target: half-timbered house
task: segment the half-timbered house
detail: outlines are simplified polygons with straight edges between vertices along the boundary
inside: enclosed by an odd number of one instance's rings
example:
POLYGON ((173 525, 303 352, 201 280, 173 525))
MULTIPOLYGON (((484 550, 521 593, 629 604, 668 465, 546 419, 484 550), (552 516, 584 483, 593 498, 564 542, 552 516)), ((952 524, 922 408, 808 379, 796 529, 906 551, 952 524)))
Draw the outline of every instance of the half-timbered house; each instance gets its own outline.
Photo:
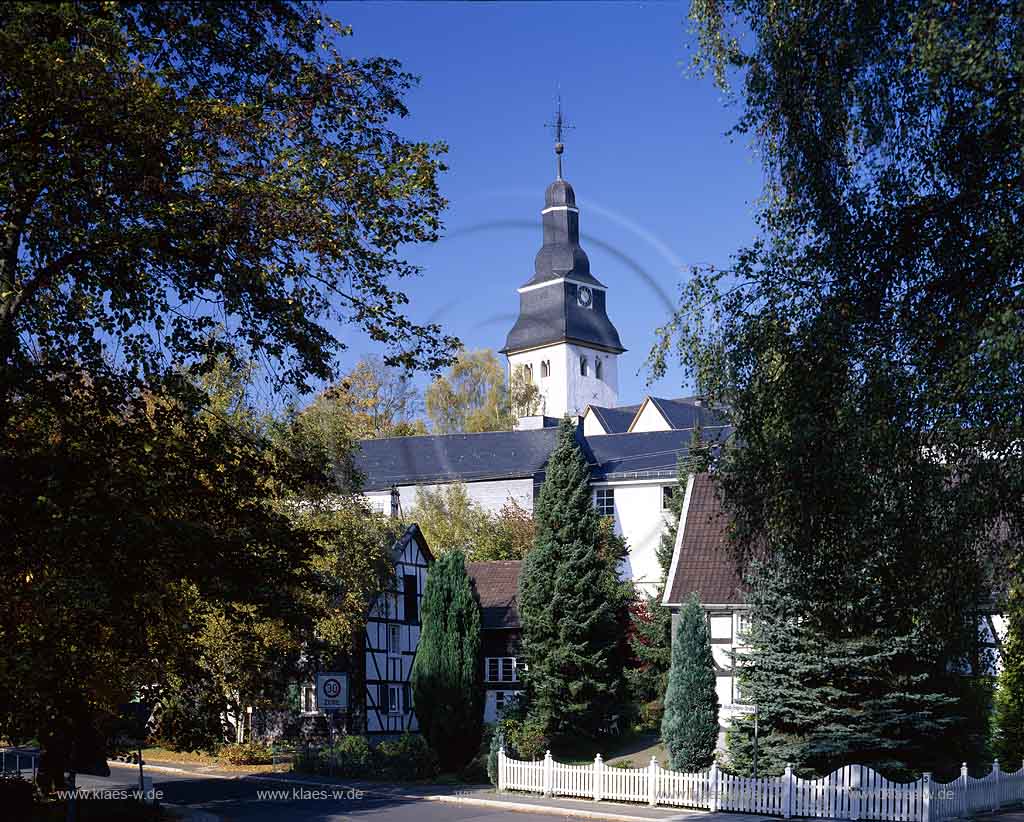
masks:
POLYGON ((375 597, 369 608, 362 648, 363 672, 363 705, 359 706, 365 719, 365 733, 371 737, 383 737, 418 731, 418 724, 412 705, 410 678, 421 629, 422 598, 429 566, 433 561, 433 555, 417 524, 411 524, 395 543, 391 557, 394 570, 387 587, 375 597))

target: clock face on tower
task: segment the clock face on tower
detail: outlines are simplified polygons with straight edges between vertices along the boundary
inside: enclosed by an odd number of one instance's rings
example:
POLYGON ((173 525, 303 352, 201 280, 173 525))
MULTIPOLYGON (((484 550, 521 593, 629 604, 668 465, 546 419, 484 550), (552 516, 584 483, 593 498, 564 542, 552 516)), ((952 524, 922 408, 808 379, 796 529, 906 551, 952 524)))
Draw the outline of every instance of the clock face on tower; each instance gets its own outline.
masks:
POLYGON ((590 288, 586 286, 580 286, 578 289, 578 301, 579 305, 585 308, 591 307, 592 301, 592 292, 590 288))

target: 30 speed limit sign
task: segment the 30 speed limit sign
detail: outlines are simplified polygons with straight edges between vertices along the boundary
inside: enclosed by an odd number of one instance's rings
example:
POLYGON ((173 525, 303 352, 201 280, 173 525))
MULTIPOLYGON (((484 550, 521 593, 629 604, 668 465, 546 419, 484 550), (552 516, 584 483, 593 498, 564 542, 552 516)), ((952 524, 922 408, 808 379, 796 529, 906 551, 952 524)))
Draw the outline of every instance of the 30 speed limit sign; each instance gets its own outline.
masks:
POLYGON ((339 672, 328 672, 326 673, 318 673, 316 679, 316 697, 317 711, 328 712, 348 709, 348 674, 339 672))

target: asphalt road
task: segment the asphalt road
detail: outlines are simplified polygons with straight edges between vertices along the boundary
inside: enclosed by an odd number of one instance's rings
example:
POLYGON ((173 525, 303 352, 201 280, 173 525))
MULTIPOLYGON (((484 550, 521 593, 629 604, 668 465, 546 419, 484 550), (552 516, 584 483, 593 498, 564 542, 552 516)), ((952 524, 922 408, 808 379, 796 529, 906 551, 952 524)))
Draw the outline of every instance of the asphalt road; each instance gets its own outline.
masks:
MULTIPOLYGON (((162 802, 185 805, 217 815, 226 822, 261 822, 275 820, 286 822, 338 822, 344 820, 359 820, 397 822, 553 822, 558 816, 517 812, 424 800, 407 800, 381 795, 350 796, 342 787, 336 797, 331 790, 306 788, 320 793, 296 796, 294 789, 299 786, 243 779, 218 779, 191 775, 150 772, 155 790, 163 792, 162 802)), ((113 767, 110 778, 78 776, 78 788, 106 790, 137 787, 136 772, 113 767)))

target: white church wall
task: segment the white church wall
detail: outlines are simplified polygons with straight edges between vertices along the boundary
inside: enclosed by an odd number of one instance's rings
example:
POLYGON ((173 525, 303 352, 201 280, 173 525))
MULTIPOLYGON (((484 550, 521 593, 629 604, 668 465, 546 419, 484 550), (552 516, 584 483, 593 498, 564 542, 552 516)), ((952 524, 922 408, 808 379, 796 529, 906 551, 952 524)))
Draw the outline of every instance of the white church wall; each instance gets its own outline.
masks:
POLYGON ((618 396, 618 356, 582 346, 565 342, 528 351, 515 353, 509 356, 510 377, 514 370, 521 366, 529 366, 534 384, 538 386, 543 402, 542 414, 559 418, 567 413, 571 416, 581 415, 589 404, 607 407, 616 407, 618 396), (588 375, 581 374, 580 357, 587 357, 588 375), (601 364, 601 379, 596 376, 598 360, 601 364), (544 376, 544 362, 549 365, 549 374, 544 376))
MULTIPOLYGON (((527 478, 464 483, 470 500, 492 513, 497 513, 511 498, 527 511, 533 512, 533 478, 527 478)), ((447 484, 399 485, 399 502, 403 516, 408 514, 415 506, 418 489, 422 488, 428 491, 437 491, 447 484)), ((389 515, 391 510, 391 492, 387 490, 368 492, 364 496, 375 510, 389 515)))
POLYGON ((508 359, 510 379, 515 368, 529 366, 534 384, 538 387, 542 400, 542 407, 538 409, 540 414, 550 416, 559 417, 563 415, 567 406, 565 356, 563 351, 564 345, 558 344, 510 355, 508 359), (548 364, 549 374, 544 376, 544 363, 548 364))
POLYGON ((618 400, 618 389, 617 356, 579 345, 562 343, 565 380, 567 388, 566 407, 557 416, 567 412, 571 417, 582 414, 587 405, 592 404, 607 407, 616 407, 618 400), (580 363, 581 357, 586 357, 588 365, 588 375, 582 375, 580 363), (596 362, 601 361, 602 375, 600 380, 596 376, 596 362))

